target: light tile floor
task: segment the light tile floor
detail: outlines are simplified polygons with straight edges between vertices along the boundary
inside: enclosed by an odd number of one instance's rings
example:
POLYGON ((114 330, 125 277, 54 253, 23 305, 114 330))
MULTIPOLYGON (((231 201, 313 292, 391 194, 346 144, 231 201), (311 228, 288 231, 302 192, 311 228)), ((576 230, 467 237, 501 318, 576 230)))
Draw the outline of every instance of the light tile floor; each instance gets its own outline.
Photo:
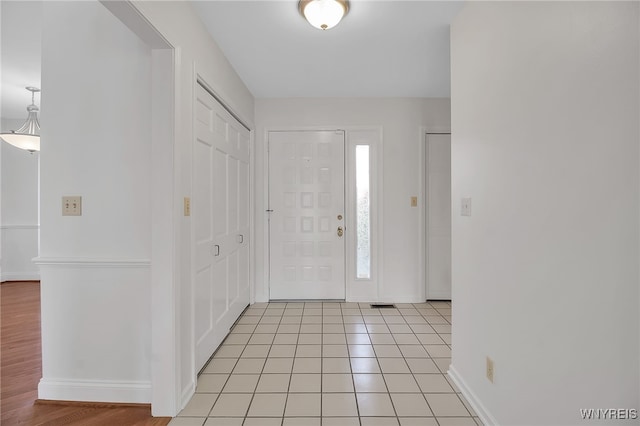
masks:
POLYGON ((396 308, 372 309, 369 304, 328 302, 288 302, 284 303, 256 303, 245 311, 199 377, 195 396, 170 424, 174 426, 352 426, 436 426, 481 425, 480 421, 446 373, 450 363, 451 343, 451 304, 447 302, 433 302, 418 304, 396 304, 396 308))

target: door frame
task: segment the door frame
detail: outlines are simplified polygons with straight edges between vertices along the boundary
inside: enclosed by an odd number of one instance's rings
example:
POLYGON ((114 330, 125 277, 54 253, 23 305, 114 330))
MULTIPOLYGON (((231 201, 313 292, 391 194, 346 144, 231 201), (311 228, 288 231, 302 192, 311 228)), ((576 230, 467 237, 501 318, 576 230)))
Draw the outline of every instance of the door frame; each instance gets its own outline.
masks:
POLYGON ((427 300, 428 288, 428 231, 428 215, 427 202, 428 190, 426 184, 428 169, 428 151, 427 147, 429 135, 440 134, 451 135, 451 130, 450 126, 442 127, 435 126, 431 127, 420 126, 421 143, 419 147, 420 169, 419 191, 422 202, 419 203, 419 233, 420 237, 419 258, 424 261, 419 262, 419 275, 421 284, 420 289, 420 300, 427 300))
MULTIPOLYGON (((255 220, 258 220, 258 213, 263 215, 262 223, 263 227, 262 244, 263 250, 261 262, 263 266, 259 277, 256 271, 255 279, 256 293, 261 278, 262 287, 260 292, 268 302, 270 291, 270 255, 269 216, 266 211, 269 207, 269 154, 268 149, 269 133, 274 132, 331 131, 340 130, 345 131, 344 158, 345 188, 344 192, 345 202, 345 223, 348 227, 350 219, 350 205, 355 199, 355 192, 350 184, 356 172, 352 166, 353 160, 349 153, 353 143, 352 136, 357 132, 365 131, 375 134, 375 140, 370 141, 373 148, 370 162, 373 166, 371 173, 371 184, 375 191, 375 197, 370 206, 375 212, 375 221, 371 222, 372 255, 372 278, 367 294, 359 290, 356 280, 350 278, 350 274, 355 272, 355 256, 351 253, 355 251, 355 242, 354 233, 347 230, 345 237, 345 302, 361 302, 378 301, 378 295, 381 294, 383 270, 382 259, 383 249, 383 127, 379 125, 362 126, 340 125, 319 125, 317 126, 272 126, 263 128, 263 149, 262 197, 261 204, 265 207, 261 212, 256 211, 255 220)), ((260 184, 256 181, 255 190, 260 190, 260 184)), ((252 304, 254 299, 252 295, 252 304)))
POLYGON ((182 362, 179 356, 180 337, 178 297, 180 293, 178 271, 179 263, 174 250, 177 246, 176 235, 179 220, 174 192, 177 185, 177 173, 174 150, 178 136, 179 113, 176 108, 180 48, 174 46, 141 14, 136 6, 129 1, 116 2, 99 0, 102 5, 151 48, 152 55, 151 106, 151 130, 153 146, 151 153, 151 240, 150 285, 151 324, 150 349, 152 354, 150 366, 151 372, 151 408, 153 416, 174 415, 181 407, 179 370, 182 362))

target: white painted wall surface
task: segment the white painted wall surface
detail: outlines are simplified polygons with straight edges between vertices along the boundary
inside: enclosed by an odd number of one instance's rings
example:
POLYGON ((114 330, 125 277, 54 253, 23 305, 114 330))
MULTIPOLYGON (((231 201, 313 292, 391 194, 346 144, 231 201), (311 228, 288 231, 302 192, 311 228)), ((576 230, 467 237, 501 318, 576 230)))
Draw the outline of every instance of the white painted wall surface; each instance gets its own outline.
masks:
POLYGON ((151 402, 150 340, 151 340, 149 259, 151 255, 150 209, 151 141, 151 49, 98 2, 45 2, 43 12, 42 107, 48 113, 42 117, 41 177, 41 249, 39 261, 42 279, 42 335, 43 377, 39 386, 39 398, 52 399, 132 402, 151 402), (82 195, 82 217, 61 216, 62 195, 82 195))
MULTIPOLYGON (((452 25, 453 301, 453 349, 452 372, 487 424, 518 425, 583 424, 580 408, 639 408, 639 319, 638 315, 639 201, 639 4, 634 2, 470 2, 452 25), (460 217, 460 198, 472 197, 472 217, 460 217), (485 356, 495 360, 494 384, 485 379, 485 356)), ((637 425, 637 420, 617 422, 637 425)))
MULTIPOLYGON (((253 124, 254 110, 254 98, 210 35, 189 3, 176 1, 170 2, 135 0, 134 5, 168 42, 178 50, 180 55, 177 72, 180 79, 178 90, 180 105, 179 115, 185 119, 191 115, 192 104, 193 76, 194 68, 223 101, 231 109, 248 125, 253 124)), ((191 134, 186 132, 191 125, 191 121, 185 121, 179 133, 184 139, 191 134)))
MULTIPOLYGON (((1 157, 0 171, 1 175, 0 203, 1 209, 0 216, 1 266, 1 281, 22 280, 37 280, 40 276, 37 266, 31 260, 38 256, 38 165, 39 153, 32 154, 0 141, 1 157)), ((25 120, 8 120, 2 119, 2 131, 8 131, 17 129, 23 124, 25 120)))
POLYGON ((152 406, 154 415, 174 415, 188 402, 195 390, 196 380, 194 369, 192 330, 192 299, 191 218, 182 216, 183 197, 191 197, 192 191, 193 101, 197 74, 246 125, 253 128, 254 112, 253 97, 209 34, 188 2, 161 2, 133 1, 136 8, 174 48, 175 86, 175 148, 173 164, 175 177, 174 188, 174 213, 177 220, 175 232, 175 296, 179 302, 176 310, 177 332, 178 400, 176 405, 152 406))
POLYGON ((424 295, 424 283, 420 277, 423 260, 421 253, 421 238, 419 234, 421 215, 420 209, 410 207, 410 196, 419 196, 421 189, 420 169, 422 162, 420 145, 425 140, 420 128, 449 129, 449 99, 431 99, 409 98, 383 99, 321 98, 312 99, 291 98, 287 99, 256 99, 256 172, 256 203, 255 207, 256 223, 256 301, 264 301, 268 299, 265 228, 266 224, 266 209, 265 132, 269 130, 292 130, 296 129, 367 127, 374 129, 382 128, 383 138, 383 210, 381 218, 383 222, 383 246, 381 259, 383 272, 381 279, 379 299, 383 301, 406 302, 419 302, 424 295))

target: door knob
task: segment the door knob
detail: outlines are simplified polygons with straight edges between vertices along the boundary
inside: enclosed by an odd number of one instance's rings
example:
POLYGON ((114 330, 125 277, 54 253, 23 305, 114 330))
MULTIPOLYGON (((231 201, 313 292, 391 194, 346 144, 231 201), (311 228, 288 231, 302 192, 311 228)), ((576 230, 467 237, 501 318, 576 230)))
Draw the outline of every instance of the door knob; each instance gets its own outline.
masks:
POLYGON ((337 235, 340 237, 342 237, 344 232, 344 230, 342 226, 339 226, 337 229, 337 235))

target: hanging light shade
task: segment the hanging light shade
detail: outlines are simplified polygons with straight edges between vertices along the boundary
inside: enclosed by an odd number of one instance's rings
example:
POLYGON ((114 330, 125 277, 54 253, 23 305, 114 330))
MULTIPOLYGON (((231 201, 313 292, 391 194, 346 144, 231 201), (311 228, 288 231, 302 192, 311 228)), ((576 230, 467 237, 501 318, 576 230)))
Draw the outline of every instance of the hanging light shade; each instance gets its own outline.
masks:
POLYGON ((6 142, 21 149, 27 150, 32 153, 40 150, 40 127, 37 114, 39 109, 35 104, 35 93, 40 91, 40 89, 33 87, 26 87, 26 90, 30 91, 32 95, 31 105, 27 106, 28 115, 26 121, 19 129, 5 133, 0 133, 0 137, 6 142))
POLYGON ((347 13, 349 9, 349 4, 348 0, 300 0, 298 6, 300 12, 311 25, 319 29, 326 30, 336 26, 347 13))

